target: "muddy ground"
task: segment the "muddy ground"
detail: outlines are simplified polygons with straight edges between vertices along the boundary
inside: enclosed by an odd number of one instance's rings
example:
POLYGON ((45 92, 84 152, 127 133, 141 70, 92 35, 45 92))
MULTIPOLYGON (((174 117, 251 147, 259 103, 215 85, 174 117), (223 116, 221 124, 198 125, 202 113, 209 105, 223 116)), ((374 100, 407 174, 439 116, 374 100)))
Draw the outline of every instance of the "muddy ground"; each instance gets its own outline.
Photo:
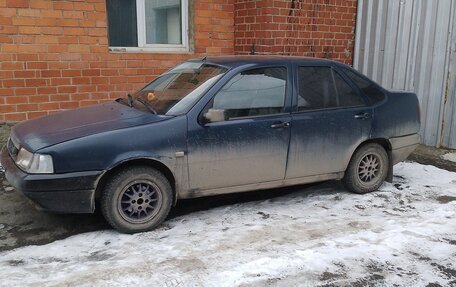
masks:
POLYGON ((44 244, 76 234, 84 232, 109 228, 102 218, 98 213, 94 215, 70 215, 54 214, 38 211, 33 204, 20 193, 13 189, 5 179, 3 171, 0 174, 0 251, 7 250, 31 244, 44 244))
MULTIPOLYGON (((0 171, 0 251, 10 250, 19 247, 33 244, 38 245, 45 244, 77 234, 99 230, 111 229, 104 219, 99 209, 93 214, 56 214, 37 210, 33 204, 27 198, 17 191, 5 180, 4 173, 0 171)), ((282 196, 302 189, 302 186, 229 195, 218 196, 206 198, 186 200, 181 201, 172 210, 169 218, 226 205, 272 198, 282 196)), ((337 181, 329 184, 338 185, 337 181)), ((313 185, 307 185, 303 187, 309 187, 313 185)))

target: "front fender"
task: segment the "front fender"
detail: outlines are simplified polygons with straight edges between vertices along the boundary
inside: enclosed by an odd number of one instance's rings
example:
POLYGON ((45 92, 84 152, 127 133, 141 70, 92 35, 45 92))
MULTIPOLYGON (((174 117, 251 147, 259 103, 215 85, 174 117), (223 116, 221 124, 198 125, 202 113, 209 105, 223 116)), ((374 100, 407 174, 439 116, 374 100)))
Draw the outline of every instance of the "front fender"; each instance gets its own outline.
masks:
POLYGON ((127 167, 134 165, 146 165, 155 168, 161 172, 167 177, 174 189, 174 204, 175 204, 180 194, 184 193, 188 191, 187 156, 172 159, 165 157, 152 157, 144 156, 130 157, 125 153, 124 159, 120 160, 115 164, 111 166, 98 177, 96 185, 97 195, 98 196, 107 179, 121 169, 127 167))

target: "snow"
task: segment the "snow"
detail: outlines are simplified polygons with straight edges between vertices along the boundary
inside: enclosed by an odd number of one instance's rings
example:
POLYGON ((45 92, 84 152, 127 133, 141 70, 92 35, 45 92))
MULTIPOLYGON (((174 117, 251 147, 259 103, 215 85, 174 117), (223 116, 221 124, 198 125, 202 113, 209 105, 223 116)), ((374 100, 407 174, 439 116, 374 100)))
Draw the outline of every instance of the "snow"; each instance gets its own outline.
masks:
POLYGON ((451 153, 447 153, 441 156, 442 158, 442 159, 454 162, 456 162, 456 152, 449 152, 451 153))
POLYGON ((28 246, 0 253, 0 285, 5 286, 250 286, 296 286, 351 285, 364 286, 372 282, 378 285, 425 286, 429 283, 437 283, 443 286, 456 285, 456 174, 435 167, 406 162, 395 166, 394 184, 385 183, 379 191, 364 195, 348 193, 337 183, 325 183, 310 187, 304 187, 293 193, 271 199, 231 205, 193 213, 170 220, 154 231, 132 235, 127 235, 108 230, 82 234, 41 246, 28 246))

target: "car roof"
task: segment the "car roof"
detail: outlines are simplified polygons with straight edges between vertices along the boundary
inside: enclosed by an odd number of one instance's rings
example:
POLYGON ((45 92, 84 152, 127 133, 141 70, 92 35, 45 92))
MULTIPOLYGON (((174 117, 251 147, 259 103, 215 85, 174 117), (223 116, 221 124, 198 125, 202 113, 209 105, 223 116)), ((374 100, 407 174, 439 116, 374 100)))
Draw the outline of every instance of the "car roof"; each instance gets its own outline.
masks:
POLYGON ((317 64, 321 65, 335 63, 334 61, 326 59, 308 57, 294 56, 267 55, 266 55, 235 55, 231 56, 209 56, 204 58, 194 59, 190 61, 201 61, 201 60, 220 65, 232 68, 244 65, 251 64, 284 64, 296 62, 300 62, 300 64, 317 64))

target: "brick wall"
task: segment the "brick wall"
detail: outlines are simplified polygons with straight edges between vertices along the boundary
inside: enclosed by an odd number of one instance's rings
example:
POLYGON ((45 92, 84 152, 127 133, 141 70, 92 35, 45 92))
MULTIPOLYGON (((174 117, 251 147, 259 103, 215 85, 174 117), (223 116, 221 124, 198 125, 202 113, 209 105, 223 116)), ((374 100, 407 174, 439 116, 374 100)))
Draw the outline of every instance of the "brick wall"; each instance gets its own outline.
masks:
POLYGON ((235 4, 235 54, 249 54, 253 51, 257 54, 277 54, 307 56, 334 59, 348 64, 352 64, 352 58, 357 1, 353 0, 259 0, 255 1, 239 0, 235 4))
POLYGON ((254 49, 257 54, 281 54, 331 58, 351 64, 356 10, 356 0, 188 0, 194 17, 190 25, 194 50, 188 54, 111 53, 108 50, 106 11, 105 0, 0 0, 0 122, 11 122, 34 118, 56 111, 91 105, 122 96, 139 88, 171 66, 186 59, 206 55, 233 54, 248 54, 254 49))
POLYGON ((234 25, 234 0, 199 0, 189 1, 194 12, 193 35, 195 53, 178 54, 108 53, 106 5, 104 0, 0 0, 0 121, 18 121, 38 117, 58 110, 75 108, 94 104, 124 95, 139 88, 170 67, 183 60, 202 55, 233 54, 234 25))

